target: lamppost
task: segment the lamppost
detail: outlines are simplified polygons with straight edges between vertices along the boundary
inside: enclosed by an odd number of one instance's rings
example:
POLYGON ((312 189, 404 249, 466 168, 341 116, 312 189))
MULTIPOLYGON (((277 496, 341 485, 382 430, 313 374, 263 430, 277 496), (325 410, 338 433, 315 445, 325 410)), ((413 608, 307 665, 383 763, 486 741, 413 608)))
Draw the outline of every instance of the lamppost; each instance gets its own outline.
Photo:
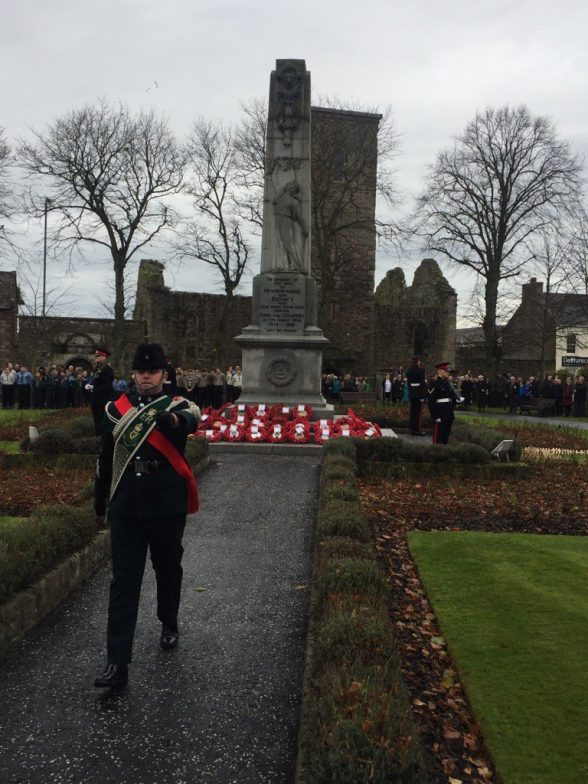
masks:
POLYGON ((51 202, 50 198, 45 198, 44 205, 44 234, 43 257, 43 280, 42 303, 42 317, 45 318, 46 312, 46 270, 47 248, 47 215, 49 206, 51 202))

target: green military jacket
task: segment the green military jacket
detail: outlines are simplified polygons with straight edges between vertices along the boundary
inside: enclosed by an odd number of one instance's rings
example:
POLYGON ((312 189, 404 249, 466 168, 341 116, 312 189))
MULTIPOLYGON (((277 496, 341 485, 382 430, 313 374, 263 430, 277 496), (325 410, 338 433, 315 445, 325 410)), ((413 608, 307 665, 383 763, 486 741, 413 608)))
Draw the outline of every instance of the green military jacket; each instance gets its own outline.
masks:
MULTIPOLYGON (((161 453, 145 440, 131 462, 137 459, 148 461, 158 461, 160 470, 155 473, 136 474, 131 466, 124 471, 112 496, 109 500, 112 479, 115 442, 113 431, 121 415, 112 402, 107 405, 102 434, 100 455, 98 459, 95 486, 95 507, 97 514, 103 514, 108 503, 108 517, 116 519, 148 519, 187 514, 187 493, 185 483, 161 453)), ((184 454, 187 436, 196 430, 198 418, 198 408, 183 398, 175 398, 171 411, 179 416, 180 426, 164 434, 180 454, 184 454)), ((141 398, 136 393, 127 396, 134 407, 142 407, 154 400, 165 397, 170 404, 173 399, 161 393, 152 397, 141 398)))

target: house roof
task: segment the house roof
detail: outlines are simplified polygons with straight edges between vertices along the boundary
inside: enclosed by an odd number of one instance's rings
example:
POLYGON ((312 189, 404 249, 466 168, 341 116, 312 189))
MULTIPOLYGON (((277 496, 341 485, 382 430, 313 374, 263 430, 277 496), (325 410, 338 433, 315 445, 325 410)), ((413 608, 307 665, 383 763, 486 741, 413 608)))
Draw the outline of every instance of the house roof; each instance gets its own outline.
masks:
POLYGON ((573 326, 588 325, 588 295, 584 294, 566 293, 549 294, 549 307, 558 326, 573 326))

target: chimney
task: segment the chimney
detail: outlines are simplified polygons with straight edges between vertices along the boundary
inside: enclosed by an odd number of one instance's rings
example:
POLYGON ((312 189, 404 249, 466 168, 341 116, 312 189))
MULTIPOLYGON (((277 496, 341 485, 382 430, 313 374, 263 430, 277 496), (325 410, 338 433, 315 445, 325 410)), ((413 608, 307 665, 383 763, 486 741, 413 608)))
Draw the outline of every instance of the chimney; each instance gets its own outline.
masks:
POLYGON ((531 277, 528 283, 522 285, 522 304, 536 302, 543 297, 543 282, 537 282, 536 277, 531 277))

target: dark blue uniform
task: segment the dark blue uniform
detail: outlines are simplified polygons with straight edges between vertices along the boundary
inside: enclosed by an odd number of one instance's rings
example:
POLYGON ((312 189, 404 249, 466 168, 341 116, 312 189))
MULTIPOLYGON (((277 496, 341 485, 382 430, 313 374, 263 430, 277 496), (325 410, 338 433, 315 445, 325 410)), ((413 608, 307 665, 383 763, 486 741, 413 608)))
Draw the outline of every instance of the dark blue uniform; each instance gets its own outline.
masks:
POLYGON ((412 435, 418 435, 421 430, 422 406, 426 393, 426 382, 425 369, 416 364, 412 364, 406 374, 408 386, 410 407, 410 429, 412 435))
POLYGON ((437 377, 429 386, 427 391, 428 403, 433 424, 433 443, 444 444, 448 444, 452 424, 454 419, 454 411, 457 400, 456 394, 448 378, 444 377, 437 377))

